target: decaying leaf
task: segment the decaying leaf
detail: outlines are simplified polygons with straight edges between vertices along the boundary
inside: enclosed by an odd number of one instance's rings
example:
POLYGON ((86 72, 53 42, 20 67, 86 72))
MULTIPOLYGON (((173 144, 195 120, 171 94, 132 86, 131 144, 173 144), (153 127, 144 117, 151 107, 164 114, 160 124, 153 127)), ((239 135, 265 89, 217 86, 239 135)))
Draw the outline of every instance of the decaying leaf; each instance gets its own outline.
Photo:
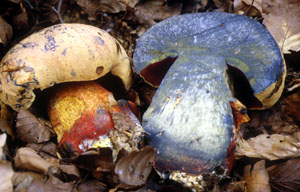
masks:
POLYGON ((300 51, 300 2, 292 0, 279 0, 275 1, 267 0, 262 0, 263 4, 262 4, 264 23, 277 42, 283 53, 290 53, 290 51, 300 51))
POLYGON ((126 8, 129 7, 133 8, 138 2, 138 0, 99 0, 76 0, 76 2, 89 16, 89 20, 96 20, 97 12, 116 13, 120 12, 121 11, 126 11, 126 8))
POLYGON ((16 129, 16 137, 25 142, 34 143, 40 143, 44 142, 49 141, 51 136, 50 127, 49 127, 37 118, 31 113, 27 110, 25 109, 21 109, 18 114, 17 116, 16 129))
POLYGON ((135 8, 135 13, 136 17, 141 24, 150 26, 155 24, 156 22, 161 21, 165 19, 175 15, 179 15, 181 10, 181 4, 176 4, 173 6, 168 6, 165 1, 161 0, 153 0, 149 1, 146 1, 142 4, 137 5, 135 8))
POLYGON ((300 121, 300 112, 299 114, 300 108, 300 91, 297 92, 286 97, 284 101, 285 101, 286 107, 285 106, 284 110, 286 113, 287 114, 293 118, 293 120, 299 123, 300 121))
POLYGON ((12 139, 13 141, 15 137, 15 133, 12 129, 11 123, 13 119, 12 113, 11 112, 8 108, 4 103, 0 101, 0 130, 5 133, 6 133, 12 137, 12 139))
POLYGON ((237 138, 236 145, 236 149, 235 153, 237 159, 238 158, 245 156, 249 157, 265 159, 272 160, 284 159, 296 157, 300 155, 300 132, 296 132, 295 134, 289 135, 274 134, 272 135, 265 134, 261 134, 255 137, 245 140, 239 137, 237 138))
POLYGON ((230 183, 226 188, 226 192, 244 192, 245 190, 246 184, 244 180, 240 181, 235 181, 230 183))
POLYGON ((146 181, 152 169, 154 158, 154 150, 149 146, 145 146, 140 152, 134 151, 123 157, 118 161, 115 167, 115 172, 119 177, 120 181, 128 185, 138 186, 146 183, 146 181))
POLYGON ((13 186, 12 179, 14 172, 13 170, 10 162, 0 162, 0 174, 1 172, 0 181, 0 191, 7 192, 13 192, 13 186))
POLYGON ((248 10, 254 8, 257 9, 261 14, 262 10, 261 6, 262 0, 253 0, 255 1, 249 0, 234 0, 234 3, 233 4, 235 12, 244 14, 245 12, 246 11, 250 11, 248 10))
POLYGON ((27 29, 31 26, 30 25, 28 19, 28 15, 26 11, 22 6, 21 8, 22 12, 18 14, 13 17, 13 25, 15 28, 24 29, 22 30, 27 29))
MULTIPOLYGON (((255 0, 253 2, 253 6, 258 9, 261 13, 264 20, 263 22, 266 27, 275 39, 277 42, 283 53, 290 53, 290 51, 299 51, 300 49, 300 2, 296 0, 255 0)), ((252 5, 252 0, 242 0, 241 2, 248 5, 252 5)), ((235 3, 237 7, 238 3, 235 3)))
POLYGON ((59 169, 64 173, 68 175, 72 176, 78 179, 79 177, 80 179, 80 174, 78 168, 74 165, 73 164, 67 165, 61 165, 63 164, 59 165, 59 169))
POLYGON ((22 192, 27 191, 28 186, 34 181, 37 180, 41 182, 43 182, 45 180, 45 176, 43 175, 32 172, 15 172, 12 179, 14 188, 14 192, 22 192))
POLYGON ((283 109, 282 105, 278 104, 273 107, 269 109, 261 111, 260 110, 254 111, 249 111, 250 122, 244 123, 241 127, 241 131, 243 134, 243 138, 245 139, 256 136, 263 133, 270 134, 278 134, 285 133, 292 134, 300 130, 299 129, 299 128, 295 123, 291 117, 287 116, 283 109))
POLYGON ((25 146, 33 149, 42 157, 46 159, 46 158, 50 156, 51 157, 55 157, 56 159, 58 151, 58 147, 55 143, 51 142, 48 142, 46 143, 41 144, 31 143, 30 143, 25 146))
POLYGON ((3 119, 0 119, 0 130, 3 132, 9 134, 14 140, 14 131, 13 133, 12 129, 7 120, 3 119))
POLYGON ((107 191, 107 186, 103 183, 99 181, 95 180, 91 180, 80 184, 78 187, 78 191, 83 192, 89 192, 93 191, 102 192, 107 191))
POLYGON ((50 178, 45 182, 47 183, 36 180, 33 181, 28 188, 27 191, 31 192, 40 191, 66 192, 79 192, 75 189, 74 188, 74 182, 67 182, 65 183, 60 180, 57 178, 51 175, 50 174, 50 178))
POLYGON ((270 180, 270 186, 277 191, 282 192, 299 192, 300 190, 300 158, 295 158, 297 159, 292 159, 287 161, 283 163, 272 166, 267 169, 269 174, 270 180))
POLYGON ((4 147, 6 143, 7 135, 4 133, 0 135, 0 162, 4 159, 3 156, 3 147, 4 147))
POLYGON ((15 167, 18 168, 30 171, 40 172, 46 174, 48 173, 48 169, 50 166, 54 166, 57 165, 56 162, 52 163, 45 160, 38 155, 33 149, 25 147, 21 148, 19 148, 16 153, 15 160, 15 167))
POLYGON ((113 169, 113 163, 112 150, 109 148, 99 148, 95 149, 91 149, 81 154, 76 158, 69 161, 81 168, 94 172, 103 172, 101 173, 111 172, 113 169))
POLYGON ((12 32, 12 28, 2 17, 1 15, 0 18, 0 45, 1 45, 5 47, 9 42, 12 36, 13 30, 12 32))
POLYGON ((218 9, 218 11, 228 12, 232 12, 231 8, 232 6, 232 1, 230 0, 213 0, 213 1, 218 9))
POLYGON ((268 173, 265 167, 265 161, 263 160, 256 162, 253 167, 252 169, 251 166, 252 165, 247 165, 244 169, 244 175, 246 183, 247 192, 270 192, 271 190, 269 184, 269 178, 268 173))

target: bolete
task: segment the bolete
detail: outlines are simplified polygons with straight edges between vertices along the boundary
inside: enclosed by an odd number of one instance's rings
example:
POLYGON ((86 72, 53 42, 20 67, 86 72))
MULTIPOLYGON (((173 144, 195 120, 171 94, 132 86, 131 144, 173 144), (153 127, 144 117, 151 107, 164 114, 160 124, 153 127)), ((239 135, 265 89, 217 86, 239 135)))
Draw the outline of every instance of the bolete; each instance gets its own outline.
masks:
POLYGON ((125 51, 117 40, 116 40, 105 31, 93 26, 82 24, 58 24, 44 29, 29 36, 18 43, 8 51, 1 61, 0 76, 0 99, 17 111, 21 108, 29 108, 35 99, 34 89, 45 89, 59 83, 75 81, 88 81, 97 79, 110 72, 121 79, 127 91, 131 85, 131 69, 128 57, 125 51))
MULTIPOLYGON (((158 88, 150 106, 144 114, 142 125, 146 132, 151 145, 156 149, 155 162, 155 168, 160 172, 169 172, 171 178, 181 181, 187 185, 198 185, 197 176, 211 172, 217 167, 223 167, 227 173, 226 164, 232 153, 232 145, 234 141, 233 131, 236 126, 232 109, 240 102, 248 108, 253 109, 264 109, 273 106, 279 98, 283 90, 286 73, 286 68, 279 48, 273 38, 263 25, 256 21, 244 16, 226 13, 216 12, 214 13, 206 13, 188 14, 172 17, 161 22, 152 27, 138 40, 133 59, 135 69, 145 81, 158 88)), ((241 107, 241 113, 248 112, 241 107)))
POLYGON ((132 73, 129 59, 124 49, 117 40, 103 30, 93 26, 81 24, 58 24, 44 29, 29 36, 18 43, 8 51, 1 61, 0 76, 0 100, 17 111, 22 108, 29 109, 35 99, 34 89, 42 90, 57 85, 51 90, 49 105, 49 116, 53 127, 58 136, 57 138, 60 145, 73 155, 80 153, 94 147, 111 147, 115 155, 119 150, 123 148, 130 151, 136 148, 143 131, 137 119, 126 105, 121 101, 117 102, 111 93, 96 83, 91 81, 110 73, 121 80, 126 90, 130 89, 132 78, 132 73), (123 118, 131 122, 132 127, 128 124, 121 127, 117 118, 123 118), (68 84, 59 85, 55 84, 66 83, 68 84), (130 131, 135 132, 130 135, 125 135, 132 133, 130 131))

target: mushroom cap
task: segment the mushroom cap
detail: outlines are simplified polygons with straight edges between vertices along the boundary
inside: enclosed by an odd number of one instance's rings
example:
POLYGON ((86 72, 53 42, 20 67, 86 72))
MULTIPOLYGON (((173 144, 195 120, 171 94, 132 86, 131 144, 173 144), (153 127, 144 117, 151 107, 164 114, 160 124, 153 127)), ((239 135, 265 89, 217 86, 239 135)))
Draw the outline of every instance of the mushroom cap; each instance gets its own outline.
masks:
POLYGON ((93 26, 82 24, 58 24, 44 29, 27 37, 11 48, 3 58, 1 62, 0 74, 1 88, 0 98, 3 102, 9 105, 15 110, 22 108, 29 108, 33 102, 35 98, 33 90, 38 88, 42 90, 62 82, 79 81, 86 81, 98 79, 111 71, 112 74, 118 76, 123 82, 126 89, 129 89, 131 82, 131 69, 129 60, 125 51, 117 41, 105 31, 93 26))
POLYGON ((279 98, 283 90, 286 68, 279 48, 273 38, 263 25, 254 20, 240 15, 217 12, 212 13, 203 13, 179 15, 165 20, 150 28, 138 41, 133 58, 134 68, 146 81, 155 86, 159 86, 151 104, 143 116, 143 127, 148 134, 151 145, 156 149, 155 166, 158 171, 181 171, 196 175, 211 171, 217 166, 223 166, 233 138, 234 119, 230 102, 236 103, 236 89, 243 88, 243 84, 239 85, 239 79, 244 79, 243 83, 247 82, 250 90, 251 99, 259 105, 249 107, 262 109, 272 106, 279 98))

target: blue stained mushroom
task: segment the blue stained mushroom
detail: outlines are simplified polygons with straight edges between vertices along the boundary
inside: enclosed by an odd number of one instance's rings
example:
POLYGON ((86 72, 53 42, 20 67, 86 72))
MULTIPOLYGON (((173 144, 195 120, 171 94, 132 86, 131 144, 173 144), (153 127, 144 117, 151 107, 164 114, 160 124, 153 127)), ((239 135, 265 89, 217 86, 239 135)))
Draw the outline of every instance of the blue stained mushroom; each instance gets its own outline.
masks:
POLYGON ((217 166, 226 167, 226 160, 230 154, 228 150, 234 140, 233 128, 236 126, 231 103, 236 104, 238 100, 248 108, 255 109, 264 109, 273 106, 279 98, 283 89, 286 71, 285 65, 279 48, 273 38, 263 25, 256 21, 247 17, 234 14, 216 12, 214 13, 203 13, 179 15, 165 20, 153 26, 138 40, 133 58, 134 67, 137 73, 148 83, 158 88, 149 107, 144 114, 142 124, 152 147, 156 149, 155 162, 155 168, 160 172, 168 172, 179 171, 194 175, 212 172, 217 166))

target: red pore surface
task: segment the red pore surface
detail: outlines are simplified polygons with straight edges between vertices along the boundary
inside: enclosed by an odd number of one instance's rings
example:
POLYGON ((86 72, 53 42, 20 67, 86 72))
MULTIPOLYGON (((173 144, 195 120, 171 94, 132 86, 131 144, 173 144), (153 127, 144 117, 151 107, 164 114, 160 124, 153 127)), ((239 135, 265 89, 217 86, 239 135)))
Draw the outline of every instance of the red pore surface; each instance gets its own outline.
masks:
POLYGON ((154 86, 157 87, 159 86, 162 80, 167 72, 171 66, 175 61, 178 58, 176 57, 168 57, 160 61, 149 65, 140 72, 140 75, 148 82, 154 86))

